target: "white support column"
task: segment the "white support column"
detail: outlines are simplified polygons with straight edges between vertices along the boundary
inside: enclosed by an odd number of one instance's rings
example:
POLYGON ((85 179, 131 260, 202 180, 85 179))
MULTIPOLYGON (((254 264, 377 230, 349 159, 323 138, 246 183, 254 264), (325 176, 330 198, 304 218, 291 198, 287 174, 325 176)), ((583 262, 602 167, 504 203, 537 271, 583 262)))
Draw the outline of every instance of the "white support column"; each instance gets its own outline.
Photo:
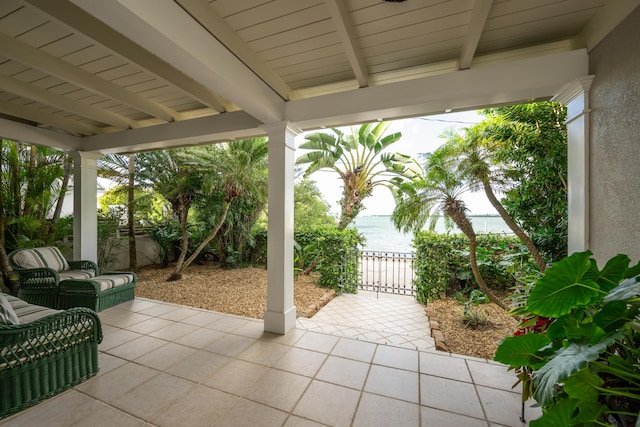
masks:
POLYGON ((589 183, 590 179, 589 168, 590 157, 589 150, 590 143, 589 104, 589 90, 594 76, 585 76, 565 85, 561 90, 552 100, 565 104, 567 108, 567 122, 566 120, 568 143, 568 254, 586 250, 590 247, 589 236, 590 218, 589 207, 589 183))
POLYGON ((296 317, 296 308, 293 304, 293 276, 294 180, 294 165, 295 137, 300 131, 292 127, 286 122, 264 125, 269 137, 268 148, 269 165, 268 170, 268 262, 267 266, 268 272, 267 307, 264 317, 264 331, 285 334, 295 327, 296 317))
POLYGON ((76 151, 71 153, 74 160, 74 195, 73 242, 73 256, 74 260, 88 260, 97 261, 97 161, 101 156, 100 154, 76 151))

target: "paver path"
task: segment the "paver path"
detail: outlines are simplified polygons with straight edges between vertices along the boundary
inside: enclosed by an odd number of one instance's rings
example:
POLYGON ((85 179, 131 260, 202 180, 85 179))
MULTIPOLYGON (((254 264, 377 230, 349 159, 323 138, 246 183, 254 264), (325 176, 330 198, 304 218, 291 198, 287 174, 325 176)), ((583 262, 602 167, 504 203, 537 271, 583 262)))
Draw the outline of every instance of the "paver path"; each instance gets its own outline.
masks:
POLYGON ((432 349, 436 346, 430 334, 429 320, 424 311, 424 306, 416 302, 413 297, 363 291, 356 294, 342 294, 333 299, 311 318, 298 318, 297 323, 298 328, 379 343, 421 350, 432 349))

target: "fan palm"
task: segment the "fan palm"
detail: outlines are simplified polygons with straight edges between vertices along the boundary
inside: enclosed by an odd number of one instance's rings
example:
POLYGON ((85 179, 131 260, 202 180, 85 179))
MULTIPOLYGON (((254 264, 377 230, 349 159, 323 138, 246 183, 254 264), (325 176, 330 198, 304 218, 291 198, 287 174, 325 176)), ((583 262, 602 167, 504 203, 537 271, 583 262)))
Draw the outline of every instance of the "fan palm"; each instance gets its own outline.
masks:
POLYGON ((409 182, 400 184, 396 193, 396 205, 391 218, 397 229, 406 232, 420 230, 429 222, 433 230, 439 214, 443 214, 445 218, 453 222, 465 235, 469 239, 471 268, 475 279, 480 288, 490 300, 506 310, 506 306, 487 286, 480 272, 477 262, 477 236, 468 215, 468 209, 461 197, 470 188, 467 181, 459 168, 459 163, 450 146, 444 145, 433 153, 427 156, 423 174, 409 182))
POLYGON ((377 186, 389 186, 394 184, 389 175, 400 176, 409 176, 410 172, 406 167, 410 160, 408 156, 396 153, 390 154, 381 152, 400 139, 402 135, 398 132, 384 135, 391 122, 365 123, 358 128, 353 127, 350 134, 345 134, 338 129, 332 129, 333 134, 322 132, 313 133, 306 136, 306 142, 300 145, 301 149, 313 150, 297 158, 296 164, 309 164, 304 176, 306 177, 321 169, 330 169, 337 172, 343 184, 343 193, 340 201, 341 213, 338 228, 343 230, 355 219, 363 207, 363 201, 372 194, 373 189, 377 186))

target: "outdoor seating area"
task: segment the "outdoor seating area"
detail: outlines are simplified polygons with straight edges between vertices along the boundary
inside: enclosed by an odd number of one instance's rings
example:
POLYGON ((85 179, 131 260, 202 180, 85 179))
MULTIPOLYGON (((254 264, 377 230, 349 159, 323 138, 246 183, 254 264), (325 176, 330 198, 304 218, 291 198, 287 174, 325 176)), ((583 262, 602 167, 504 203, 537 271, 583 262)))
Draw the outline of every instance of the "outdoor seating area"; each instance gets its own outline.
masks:
POLYGON ((0 396, 0 418, 10 415, 78 384, 97 373, 98 369, 98 344, 102 339, 101 323, 95 311, 84 308, 75 308, 61 311, 31 304, 10 295, 0 294, 0 384, 2 384, 0 396))
POLYGON ((16 250, 9 255, 9 261, 13 269, 18 273, 20 282, 19 297, 30 303, 56 309, 65 309, 75 307, 85 307, 97 311, 103 310, 134 298, 137 281, 137 275, 132 272, 114 272, 108 271, 101 274, 97 263, 87 260, 67 261, 58 248, 52 246, 39 248, 16 250))
MULTIPOLYGON (((358 298, 337 296, 323 310, 332 324, 321 325, 322 318, 300 319, 294 329, 285 335, 264 333, 264 321, 139 298, 100 312, 105 337, 99 347, 100 372, 88 381, 33 407, 0 421, 0 425, 97 426, 103 425, 152 426, 204 425, 227 426, 251 425, 274 426, 328 425, 335 426, 524 426, 519 420, 521 408, 520 389, 511 389, 516 377, 502 365, 486 360, 439 352, 430 345, 418 347, 407 342, 396 345, 402 333, 396 324, 394 333, 374 334, 361 328, 366 325, 365 310, 343 311, 352 304, 378 304, 376 297, 358 298)), ((528 421, 537 418, 541 413, 527 402, 525 416, 528 421)))

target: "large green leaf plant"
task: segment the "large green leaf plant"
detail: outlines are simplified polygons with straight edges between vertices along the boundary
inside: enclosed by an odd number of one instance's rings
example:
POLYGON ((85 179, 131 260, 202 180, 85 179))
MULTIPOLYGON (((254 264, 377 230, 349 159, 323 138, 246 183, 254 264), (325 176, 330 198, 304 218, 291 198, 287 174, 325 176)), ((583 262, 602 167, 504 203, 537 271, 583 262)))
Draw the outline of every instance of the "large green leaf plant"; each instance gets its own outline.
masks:
POLYGON ((552 266, 535 282, 524 308, 519 314, 524 316, 521 326, 514 336, 506 338, 497 349, 495 360, 506 364, 515 370, 523 387, 523 401, 532 396, 542 408, 542 417, 531 422, 530 426, 640 426, 638 415, 640 408, 640 284, 638 280, 640 264, 630 267, 630 258, 625 255, 614 256, 600 271, 590 251, 572 254, 552 266))

